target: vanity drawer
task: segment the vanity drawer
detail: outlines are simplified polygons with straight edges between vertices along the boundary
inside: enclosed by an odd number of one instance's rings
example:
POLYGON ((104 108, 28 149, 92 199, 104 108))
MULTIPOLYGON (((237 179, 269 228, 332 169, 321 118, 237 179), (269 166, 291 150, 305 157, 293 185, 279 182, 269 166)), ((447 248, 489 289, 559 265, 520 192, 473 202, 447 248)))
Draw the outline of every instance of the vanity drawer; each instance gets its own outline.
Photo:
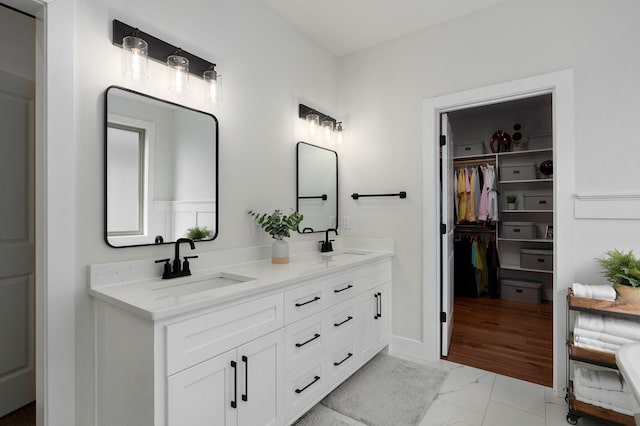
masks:
POLYGON ((357 299, 353 299, 344 302, 326 311, 327 336, 329 342, 334 342, 356 333, 358 323, 360 320, 357 299))
POLYGON ((324 318, 324 313, 320 312, 285 327, 285 364, 288 370, 296 368, 302 363, 323 353, 327 336, 324 318))
POLYGON ((171 375, 177 372, 227 351, 249 341, 282 327, 284 323, 283 295, 279 293, 217 311, 205 314, 166 326, 167 375, 171 375))
POLYGON ((321 311, 324 309, 325 303, 324 281, 318 281, 313 283, 292 289, 286 291, 284 295, 285 311, 285 323, 289 324, 296 321, 321 311))
POLYGON ((356 285, 355 274, 351 273, 346 274, 341 274, 328 279, 325 285, 326 297, 327 297, 326 306, 329 307, 354 297, 357 295, 357 290, 356 285))
POLYGON ((358 355, 358 350, 357 335, 351 337, 335 343, 330 346, 327 352, 327 386, 330 387, 340 381, 353 372, 356 366, 358 355))
POLYGON ((285 409, 286 423, 300 415, 305 411, 310 408, 309 405, 316 401, 326 388, 326 369, 325 356, 321 355, 287 374, 285 381, 285 409))
POLYGON ((376 287, 390 282, 392 278, 391 261, 387 260, 363 269, 359 273, 357 283, 359 292, 363 293, 376 287))

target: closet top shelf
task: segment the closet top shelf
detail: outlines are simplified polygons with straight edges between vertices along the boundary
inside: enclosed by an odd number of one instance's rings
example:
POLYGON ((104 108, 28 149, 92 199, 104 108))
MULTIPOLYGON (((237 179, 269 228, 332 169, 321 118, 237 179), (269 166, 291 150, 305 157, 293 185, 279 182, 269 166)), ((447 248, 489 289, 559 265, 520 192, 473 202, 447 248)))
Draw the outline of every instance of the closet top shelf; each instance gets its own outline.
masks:
POLYGON ((640 305, 628 304, 617 302, 577 297, 573 295, 573 290, 569 288, 567 297, 569 309, 576 311, 591 313, 601 314, 639 321, 640 321, 640 305))
POLYGON ((459 160, 478 159, 480 162, 484 159, 493 159, 497 157, 504 156, 524 155, 528 154, 543 153, 548 153, 554 150, 551 148, 546 148, 542 149, 538 149, 517 151, 506 152, 483 154, 472 155, 460 156, 454 156, 453 160, 459 160))

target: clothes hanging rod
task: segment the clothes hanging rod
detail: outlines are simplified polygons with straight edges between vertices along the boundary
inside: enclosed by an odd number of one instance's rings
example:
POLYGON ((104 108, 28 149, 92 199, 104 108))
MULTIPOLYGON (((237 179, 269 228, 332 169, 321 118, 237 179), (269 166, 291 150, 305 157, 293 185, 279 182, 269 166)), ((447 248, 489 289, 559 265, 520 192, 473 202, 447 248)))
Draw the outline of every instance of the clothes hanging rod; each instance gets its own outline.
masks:
POLYGON ((393 197, 406 198, 408 194, 404 191, 402 191, 398 193, 386 194, 362 194, 354 193, 350 196, 355 200, 365 197, 393 197))
POLYGON ((325 201, 328 199, 328 198, 327 194, 321 194, 323 195, 315 196, 299 196, 298 199, 321 199, 325 201))

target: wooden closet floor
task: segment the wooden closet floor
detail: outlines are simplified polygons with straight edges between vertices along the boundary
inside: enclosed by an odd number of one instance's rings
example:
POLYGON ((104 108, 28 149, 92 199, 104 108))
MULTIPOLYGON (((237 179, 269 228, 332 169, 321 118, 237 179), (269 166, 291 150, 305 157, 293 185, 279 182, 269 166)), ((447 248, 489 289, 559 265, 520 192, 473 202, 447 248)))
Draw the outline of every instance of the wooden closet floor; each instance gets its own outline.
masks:
POLYGON ((454 312, 453 335, 448 356, 442 358, 450 361, 550 387, 553 387, 553 302, 544 302, 540 304, 531 304, 487 297, 473 298, 456 297, 454 303, 454 312))

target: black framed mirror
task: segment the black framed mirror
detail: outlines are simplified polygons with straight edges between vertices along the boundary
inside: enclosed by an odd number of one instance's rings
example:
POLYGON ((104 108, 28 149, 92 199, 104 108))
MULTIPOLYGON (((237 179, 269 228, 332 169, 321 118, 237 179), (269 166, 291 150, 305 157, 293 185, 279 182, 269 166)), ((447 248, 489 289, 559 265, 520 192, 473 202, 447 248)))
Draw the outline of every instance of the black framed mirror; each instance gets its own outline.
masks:
POLYGON ((105 92, 105 240, 111 247, 123 247, 172 243, 184 236, 197 240, 214 240, 218 233, 218 119, 210 114, 117 86, 111 86, 105 92))
POLYGON ((337 229, 338 225, 338 156, 337 152, 301 141, 297 143, 296 152, 296 175, 297 195, 296 210, 305 216, 298 228, 298 232, 304 233, 313 232, 323 232, 330 228, 337 229))

